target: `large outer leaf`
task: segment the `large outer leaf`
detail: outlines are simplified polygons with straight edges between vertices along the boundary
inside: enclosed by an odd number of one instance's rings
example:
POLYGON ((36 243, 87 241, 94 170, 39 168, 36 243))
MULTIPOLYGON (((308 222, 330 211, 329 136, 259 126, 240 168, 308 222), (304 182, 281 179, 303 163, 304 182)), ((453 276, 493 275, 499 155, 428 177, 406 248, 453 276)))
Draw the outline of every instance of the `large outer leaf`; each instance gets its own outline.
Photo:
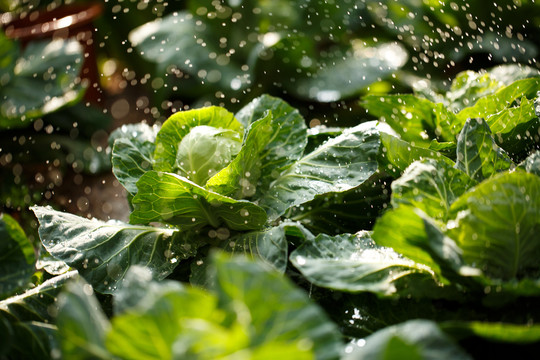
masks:
POLYGON ((232 230, 251 230, 260 228, 266 223, 266 215, 263 209, 251 202, 233 199, 207 190, 188 180, 175 174, 150 171, 143 175, 137 184, 138 192, 133 200, 134 210, 130 217, 130 222, 137 224, 147 224, 151 222, 165 222, 186 229, 198 229, 207 225, 217 228, 223 224, 232 230))
POLYGON ((374 122, 368 122, 344 131, 341 135, 328 141, 295 163, 283 173, 271 184, 269 189, 260 200, 260 205, 266 209, 270 220, 274 220, 284 213, 288 208, 313 200, 315 196, 329 192, 339 192, 349 190, 361 184, 372 176, 378 169, 377 155, 379 151, 380 141, 379 132, 374 122))
POLYGON ((76 359, 84 360, 85 359, 112 359, 111 355, 105 348, 105 335, 110 327, 109 322, 102 310, 98 301, 93 295, 93 288, 87 283, 79 279, 68 284, 58 299, 58 315, 56 320, 63 358, 76 359))
POLYGON ((507 151, 515 158, 521 159, 526 156, 526 152, 538 145, 538 132, 540 125, 539 115, 537 109, 537 93, 540 89, 540 77, 536 77, 517 81, 499 90, 494 94, 482 98, 473 106, 464 109, 456 115, 462 122, 470 118, 484 118, 491 129, 498 144, 507 151))
POLYGON ((452 206, 451 211, 457 215, 455 222, 450 228, 449 234, 458 244, 463 251, 463 256, 467 262, 482 270, 489 276, 506 280, 510 279, 526 277, 531 270, 533 274, 537 274, 539 268, 538 259, 540 255, 540 243, 538 235, 540 231, 540 177, 521 171, 510 173, 505 173, 486 180, 456 201, 452 206))
POLYGON ((156 148, 154 154, 154 169, 160 171, 176 172, 178 168, 177 157, 181 140, 194 128, 198 126, 209 126, 221 129, 228 129, 237 133, 237 140, 241 142, 243 135, 243 125, 235 119, 234 115, 225 109, 220 107, 213 106, 211 107, 178 112, 168 118, 157 135, 155 142, 156 148))
POLYGON ((384 213, 376 222, 373 232, 372 237, 377 245, 391 248, 398 253, 410 259, 431 269, 437 274, 441 274, 440 266, 432 257, 429 252, 417 245, 428 242, 428 240, 423 217, 421 212, 417 212, 414 208, 404 205, 384 213))
POLYGON ((19 289, 26 286, 35 269, 35 264, 36 260, 33 248, 19 224, 10 216, 6 214, 0 214, 0 299, 2 299, 19 289))
POLYGON ((130 300, 132 304, 112 319, 112 328, 107 337, 106 343, 109 350, 120 357, 134 359, 192 358, 201 359, 218 359, 233 355, 239 359, 272 359, 278 349, 287 350, 286 354, 292 358, 307 359, 312 349, 321 358, 336 358, 339 353, 339 339, 336 328, 329 322, 319 308, 311 302, 301 290, 295 288, 277 273, 269 273, 267 268, 258 264, 222 256, 213 271, 218 280, 217 295, 200 289, 183 287, 180 283, 167 281, 159 283, 148 281, 148 276, 134 267, 126 277, 127 281, 119 291, 120 301, 124 299, 136 299, 136 303, 130 300), (260 301, 263 292, 266 301, 260 301))
POLYGON ((276 272, 271 272, 265 267, 255 262, 239 258, 232 260, 223 255, 214 257, 217 274, 216 290, 221 303, 225 308, 241 310, 240 314, 245 311, 244 316, 239 316, 238 321, 249 322, 252 346, 260 346, 268 342, 289 343, 295 343, 305 349, 312 349, 317 359, 334 359, 338 357, 341 342, 338 330, 317 305, 311 301, 303 291, 297 288, 285 278, 276 272))
POLYGON ((495 138, 499 145, 512 155, 515 158, 519 158, 532 149, 537 149, 540 142, 540 98, 530 99, 522 97, 518 106, 505 109, 491 116, 486 119, 492 130, 496 135, 495 138))
POLYGON ((432 321, 424 320, 411 320, 407 322, 380 330, 366 338, 360 346, 355 343, 348 345, 345 351, 346 355, 342 359, 349 360, 359 359, 366 360, 374 360, 378 359, 393 360, 403 359, 420 360, 458 359, 467 360, 473 358, 467 354, 432 321))
POLYGON ((111 331, 107 334, 106 345, 110 352, 121 358, 136 359, 178 359, 191 358, 212 359, 233 353, 247 346, 247 334, 233 321, 226 321, 226 313, 218 308, 217 299, 214 295, 195 288, 184 288, 178 283, 165 282, 157 284, 151 282, 141 283, 131 281, 121 290, 124 297, 141 296, 140 289, 146 289, 144 296, 139 303, 122 314, 113 318, 111 331))
POLYGON ((181 238, 180 234, 170 229, 163 229, 145 226, 138 226, 130 225, 119 222, 104 222, 96 220, 90 220, 77 216, 53 210, 49 207, 36 207, 32 208, 40 223, 39 232, 42 243, 50 254, 78 270, 83 277, 98 291, 104 293, 113 293, 116 289, 117 283, 121 281, 126 271, 133 265, 143 265, 149 267, 156 278, 162 279, 172 272, 179 260, 192 256, 197 246, 181 238))
POLYGON ((481 118, 476 119, 468 119, 458 137, 457 148, 457 157, 456 168, 463 171, 474 180, 480 181, 493 175, 498 172, 507 170, 514 165, 506 153, 500 148, 496 144, 488 124, 481 118))
MULTIPOLYGON (((490 95, 497 91, 504 85, 496 79, 492 77, 490 73, 484 72, 477 72, 470 70, 459 73, 456 77, 455 77, 448 92, 446 92, 445 97, 449 110, 450 109, 455 112, 462 110, 462 109, 475 104, 477 100, 485 96, 490 95)), ((518 69, 514 69, 516 74, 522 73, 518 69)))
POLYGON ((536 120, 537 116, 535 110, 535 98, 529 100, 524 96, 518 100, 520 100, 519 106, 513 107, 508 107, 486 118, 488 124, 493 133, 500 133, 502 134, 511 133, 513 129, 520 124, 528 122, 532 120, 536 120))
POLYGON ((54 277, 33 288, 28 290, 22 294, 0 301, 0 310, 13 316, 17 321, 28 322, 32 321, 43 322, 49 322, 53 320, 49 307, 55 304, 57 296, 65 282, 78 274, 75 270, 70 272, 54 277))
POLYGON ((453 141, 460 129, 463 122, 456 121, 455 115, 449 111, 441 104, 436 104, 426 99, 421 98, 414 95, 406 94, 404 95, 388 95, 384 96, 370 95, 363 98, 361 105, 367 109, 370 113, 380 118, 387 123, 400 135, 402 139, 412 143, 413 146, 428 147, 432 139, 438 139, 442 141, 453 141))
POLYGON ((307 142, 307 134, 305 121, 298 111, 282 100, 267 95, 263 95, 249 103, 236 114, 237 119, 249 128, 241 151, 228 167, 223 170, 208 182, 207 186, 213 190, 224 195, 232 195, 236 198, 243 198, 253 196, 260 197, 268 188, 270 182, 274 180, 284 168, 296 161, 301 157, 307 142))
POLYGON ((155 149, 154 141, 158 130, 156 126, 151 127, 145 124, 142 123, 138 124, 127 124, 115 130, 109 137, 109 143, 112 148, 112 159, 113 173, 130 194, 133 195, 137 192, 136 182, 144 173, 152 169, 153 165, 153 153, 155 149))
POLYGON ((55 277, 20 295, 9 298, 0 302, 0 323, 4 324, 6 332, 2 332, 2 338, 10 345, 3 349, 14 358, 21 359, 48 359, 51 355, 51 351, 59 351, 55 340, 57 331, 56 326, 52 325, 56 308, 57 296, 66 281, 77 275, 76 270, 71 272, 55 277))
POLYGON ((109 136, 108 141, 111 148, 114 146, 114 142, 119 139, 126 139, 130 140, 135 143, 141 144, 147 142, 154 142, 160 127, 156 125, 150 126, 148 124, 140 122, 142 123, 130 124, 125 124, 118 128, 113 131, 109 136))
MULTIPOLYGON (((300 242, 314 238, 313 234, 299 223, 289 221, 285 221, 277 226, 258 231, 238 234, 222 242, 219 247, 224 250, 223 255, 237 256, 241 254, 245 256, 259 261, 279 272, 284 273, 287 267, 288 261, 288 252, 289 242, 293 242, 297 240, 300 242)), ((190 281, 191 284, 207 288, 212 288, 215 283, 214 273, 207 271, 211 264, 210 256, 203 256, 198 260, 192 262, 191 268, 190 281)))
POLYGON ((460 170, 454 168, 445 161, 432 159, 425 160, 414 162, 405 172, 400 178, 392 182, 392 206, 396 207, 402 204, 410 205, 422 210, 428 215, 436 219, 446 221, 448 217, 451 204, 476 183, 466 174, 460 170))
POLYGON ((0 93, 3 99, 0 109, 0 127, 10 128, 25 125, 28 119, 32 119, 57 110, 62 107, 80 100, 84 92, 83 86, 76 81, 79 75, 83 60, 82 47, 76 40, 65 40, 58 39, 51 41, 40 41, 32 42, 27 46, 18 60, 14 69, 14 76, 8 84, 0 88, 0 93))
POLYGON ((288 244, 285 232, 285 225, 281 225, 267 229, 248 233, 240 234, 232 238, 222 246, 224 250, 234 255, 239 253, 247 255, 255 259, 261 260, 279 272, 284 273, 287 265, 288 255, 288 244))
POLYGON ((397 208, 389 211, 379 218, 374 228, 372 237, 378 245, 390 247, 398 253, 422 265, 430 268, 436 276, 437 281, 446 286, 435 289, 431 292, 427 291, 421 294, 430 297, 444 297, 451 299, 461 298, 464 294, 456 293, 456 285, 464 285, 469 290, 476 289, 480 286, 471 277, 479 276, 481 272, 477 269, 466 264, 463 253, 454 240, 444 234, 440 224, 420 210, 408 205, 402 204, 397 208))
POLYGON ((390 178, 383 177, 379 174, 375 174, 359 186, 347 191, 334 193, 334 192, 316 196, 312 201, 293 207, 285 214, 286 218, 299 222, 315 233, 337 234, 344 233, 354 233, 358 231, 372 228, 377 218, 390 202, 390 193, 389 188, 390 178))
POLYGON ((540 89, 540 78, 530 78, 517 81, 499 90, 493 94, 479 99, 473 106, 463 109, 456 115, 459 120, 463 122, 470 118, 482 118, 487 119, 489 115, 492 115, 504 110, 510 106, 514 101, 523 97, 534 98, 540 89))
POLYGON ((367 291, 387 296, 411 290, 405 288, 409 285, 405 277, 415 278, 410 281, 414 287, 414 282, 425 283, 425 288, 433 286, 433 273, 429 268, 403 257, 391 249, 377 246, 366 231, 355 235, 345 234, 332 237, 325 234, 321 234, 311 241, 307 241, 292 253, 290 257, 291 261, 307 279, 319 286, 350 292, 362 292, 367 291), (427 284, 431 281, 432 285, 427 284))
MULTIPOLYGON (((305 122, 297 109, 294 108, 282 99, 265 94, 253 100, 237 112, 235 116, 246 128, 251 124, 260 119, 266 116, 266 113, 269 109, 272 113, 275 121, 281 125, 280 130, 284 132, 276 140, 287 143, 287 138, 284 136, 288 134, 298 138, 300 145, 304 142, 303 133, 306 129, 305 122), (297 134, 289 134, 296 131, 297 134)), ((281 150, 274 148, 268 153, 274 158, 281 158, 281 150)), ((292 155, 298 158, 302 155, 302 150, 296 150, 292 155)), ((285 161, 283 158, 281 161, 285 161)))
MULTIPOLYGON (((328 127, 325 125, 318 125, 307 129, 308 141, 304 153, 308 153, 311 152, 321 145, 330 138, 338 136, 342 133, 345 128, 339 127, 328 127)), ((390 127, 390 131, 392 131, 390 127)))
POLYGON ((518 64, 504 64, 506 65, 497 66, 487 71, 474 72, 469 70, 459 73, 452 82, 451 88, 445 95, 446 103, 451 110, 455 112, 474 105, 479 99, 493 94, 502 88, 511 84, 516 81, 531 77, 536 77, 540 74, 536 69, 518 64))

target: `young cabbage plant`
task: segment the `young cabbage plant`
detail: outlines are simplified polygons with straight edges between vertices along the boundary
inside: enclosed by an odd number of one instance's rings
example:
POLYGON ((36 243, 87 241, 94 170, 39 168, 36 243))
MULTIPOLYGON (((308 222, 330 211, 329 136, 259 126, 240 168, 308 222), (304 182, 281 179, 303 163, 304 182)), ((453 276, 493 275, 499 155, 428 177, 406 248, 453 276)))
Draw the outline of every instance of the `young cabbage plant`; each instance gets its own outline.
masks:
POLYGON ((313 236, 304 226, 314 231, 332 227, 360 230, 354 221, 343 222, 331 220, 323 227, 312 226, 324 213, 310 212, 310 208, 327 196, 327 203, 337 205, 343 195, 357 212, 370 207, 370 199, 379 203, 377 209, 371 210, 366 223, 372 222, 388 198, 382 163, 388 168, 402 169, 425 154, 438 157, 435 151, 421 149, 411 152, 405 160, 395 161, 406 148, 400 143, 387 150, 385 144, 400 142, 389 129, 375 122, 368 122, 342 131, 306 151, 308 134, 304 119, 299 112, 280 99, 264 96, 254 100, 235 115, 222 108, 210 107, 177 113, 170 117, 160 129, 142 125, 128 126, 113 133, 112 161, 114 173, 129 193, 132 207, 129 224, 84 219, 42 207, 33 207, 40 224, 40 236, 45 247, 52 255, 78 270, 100 292, 113 292, 131 265, 149 266, 157 279, 163 279, 171 273, 181 260, 192 257, 210 246, 220 247, 233 253, 240 252, 259 257, 280 271, 285 271, 288 255, 287 235, 303 239, 313 236), (363 189, 371 192, 369 199, 364 198, 363 189), (286 222, 289 215, 298 223, 286 222))

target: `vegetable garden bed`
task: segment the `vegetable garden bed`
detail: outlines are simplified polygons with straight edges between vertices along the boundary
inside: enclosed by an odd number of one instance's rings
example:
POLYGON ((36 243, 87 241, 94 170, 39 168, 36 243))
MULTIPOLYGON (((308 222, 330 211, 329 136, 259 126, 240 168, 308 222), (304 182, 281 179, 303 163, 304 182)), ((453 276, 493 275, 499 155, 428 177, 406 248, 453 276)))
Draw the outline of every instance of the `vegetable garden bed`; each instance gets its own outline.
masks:
POLYGON ((90 220, 44 207, 32 207, 40 223, 39 234, 45 250, 53 256, 35 263, 34 253, 23 232, 8 214, 2 217, 3 250, 2 273, 10 275, 2 284, 1 321, 4 356, 87 358, 243 358, 345 359, 415 356, 423 358, 467 358, 480 356, 488 345, 492 355, 535 347, 540 340, 538 321, 540 230, 539 104, 540 76, 514 68, 460 73, 446 94, 365 96, 361 104, 381 119, 349 128, 306 127, 303 117, 282 99, 263 95, 233 114, 218 106, 175 113, 160 127, 141 124, 126 125, 111 134, 113 173, 128 192, 132 209, 129 222, 90 220), (48 280, 23 292, 37 266, 46 269, 48 280))

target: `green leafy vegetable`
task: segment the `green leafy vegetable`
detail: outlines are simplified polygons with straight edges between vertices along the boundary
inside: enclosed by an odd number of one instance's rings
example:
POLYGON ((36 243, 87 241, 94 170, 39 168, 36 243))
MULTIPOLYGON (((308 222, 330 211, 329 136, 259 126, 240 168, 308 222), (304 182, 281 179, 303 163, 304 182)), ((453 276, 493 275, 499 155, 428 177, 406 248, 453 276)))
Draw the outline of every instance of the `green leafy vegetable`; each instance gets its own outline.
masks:
POLYGON ((430 269, 411 260, 404 258, 391 249, 382 247, 376 246, 368 233, 360 233, 356 235, 339 235, 333 238, 323 234, 317 236, 314 240, 303 244, 291 254, 291 260, 304 276, 317 285, 352 292, 368 291, 388 295, 392 295, 405 289, 403 278, 414 274, 419 281, 428 282, 433 275, 430 269))
POLYGON ((66 288, 59 297, 58 302, 58 315, 56 321, 59 329, 58 334, 60 341, 63 356, 73 359, 112 359, 111 355, 105 347, 105 334, 109 330, 110 325, 97 300, 92 296, 93 292, 92 287, 81 279, 78 279, 67 284, 66 288))
POLYGON ((457 215, 449 234, 454 238, 463 252, 463 256, 467 262, 482 270, 487 274, 493 277, 507 280, 527 276, 531 270, 535 275, 538 270, 538 264, 536 260, 540 253, 540 243, 537 235, 540 230, 538 220, 540 216, 540 180, 539 176, 519 171, 511 173, 504 173, 485 181, 463 196, 452 205, 451 211, 457 215))
POLYGON ((427 160, 414 162, 403 174, 400 178, 392 182, 392 205, 396 207, 402 204, 406 205, 410 205, 423 211, 431 217, 445 221, 448 220, 452 203, 476 183, 465 173, 458 169, 454 168, 446 162, 441 160, 425 159, 427 160))
POLYGON ((380 143, 379 133, 374 123, 365 123, 345 131, 339 136, 328 141, 309 154, 303 157, 284 172, 270 186, 268 192, 264 194, 260 201, 260 205, 267 210, 270 220, 275 219, 284 213, 288 208, 311 200, 316 196, 327 192, 348 190, 362 183, 371 177, 378 170, 378 164, 376 160, 380 143))
POLYGON ((230 165, 208 181, 207 186, 214 191, 237 198, 248 198, 253 196, 260 197, 268 188, 271 181, 278 177, 280 172, 302 157, 307 140, 305 121, 298 111, 279 99, 264 95, 258 98, 235 114, 238 120, 249 127, 242 149, 230 165), (268 109, 268 114, 262 113, 264 109, 268 109))
MULTIPOLYGON (((34 334, 41 349, 59 348, 52 335, 59 334, 62 356, 88 358, 218 358, 263 359, 279 357, 299 359, 334 359, 340 356, 433 358, 448 356, 468 357, 439 330, 439 326, 469 349, 476 339, 494 344, 532 344, 538 341, 536 302, 540 296, 539 244, 540 184, 537 168, 537 82, 532 71, 513 77, 498 71, 460 74, 447 94, 425 91, 431 101, 416 95, 368 96, 364 103, 370 112, 386 120, 387 124, 371 121, 346 129, 316 127, 308 131, 300 112, 278 98, 261 95, 234 115, 222 108, 214 107, 178 112, 160 128, 137 125, 122 128, 111 135, 114 172, 128 191, 133 208, 129 224, 91 220, 35 206, 41 240, 53 257, 76 269, 89 283, 72 283, 61 297, 59 316, 40 319, 24 334, 34 334), (359 338, 343 349, 339 337, 359 338), (336 327, 309 297, 322 306, 341 330, 336 327), (291 284, 288 279, 309 290, 309 296, 291 284), (401 322, 425 317, 438 323, 423 321, 401 322), (173 280, 190 281, 194 288, 173 280)), ((3 308, 0 327, 8 336, 8 343, 29 320, 19 319, 12 309, 3 308)), ((287 51, 276 44, 276 54, 287 51)))
POLYGON ((233 155, 239 151, 243 135, 243 126, 235 119, 234 115, 223 108, 217 107, 209 107, 201 109, 176 113, 165 122, 156 136, 154 156, 154 169, 158 171, 174 172, 187 177, 192 176, 201 181, 200 185, 204 185, 206 179, 227 165, 233 155), (204 163, 204 158, 212 154, 215 158, 210 160, 208 164, 204 163), (195 161, 202 161, 205 167, 198 169, 202 164, 195 161), (195 132, 184 140, 193 131, 195 132), (198 146, 199 141, 204 142, 198 146), (213 170, 209 174, 208 170, 213 170))
POLYGON ((207 180, 228 164, 231 160, 238 152, 241 145, 238 139, 238 133, 234 131, 214 128, 209 126, 197 126, 184 136, 178 146, 178 151, 176 157, 176 165, 174 171, 198 184, 205 184, 207 180))
POLYGON ((32 208, 40 223, 39 231, 43 244, 49 253, 79 271, 81 275, 99 291, 105 293, 112 293, 129 268, 134 265, 145 265, 151 269, 155 277, 161 279, 169 275, 176 266, 179 260, 191 256, 196 249, 197 244, 185 241, 179 233, 171 229, 162 229, 153 227, 129 225, 119 222, 104 222, 96 220, 90 220, 74 215, 56 211, 48 207, 36 207, 32 208))
POLYGON ((504 151, 498 147, 494 140, 489 126, 483 119, 468 119, 458 137, 457 146, 457 159, 456 168, 463 171, 473 179, 479 181, 487 178, 493 175, 497 172, 510 169, 513 165, 512 161, 504 151))
POLYGON ((246 230, 259 229, 266 221, 266 215, 263 209, 251 202, 233 199, 205 189, 187 179, 175 174, 151 171, 144 174, 137 183, 138 193, 133 199, 134 210, 130 217, 130 222, 136 224, 148 224, 152 222, 164 222, 178 226, 182 229, 199 229, 207 225, 218 228, 223 224, 233 230, 246 230))

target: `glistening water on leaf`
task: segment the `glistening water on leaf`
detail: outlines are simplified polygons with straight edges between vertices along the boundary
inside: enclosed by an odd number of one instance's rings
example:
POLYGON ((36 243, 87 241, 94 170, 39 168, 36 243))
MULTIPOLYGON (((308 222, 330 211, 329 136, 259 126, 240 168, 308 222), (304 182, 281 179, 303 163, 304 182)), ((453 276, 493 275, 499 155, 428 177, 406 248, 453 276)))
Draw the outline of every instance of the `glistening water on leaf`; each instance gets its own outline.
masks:
POLYGON ((200 229, 208 225, 217 228, 222 224, 233 230, 248 230, 259 229, 266 223, 267 217, 264 210, 253 203, 243 200, 237 200, 208 190, 176 174, 151 171, 144 174, 137 182, 138 191, 133 200, 134 210, 130 216, 130 222, 134 224, 148 224, 152 222, 162 222, 177 226, 182 230, 195 229, 200 229))
POLYGON ((510 173, 503 173, 486 180, 464 195, 453 204, 451 210, 455 217, 456 228, 450 229, 449 234, 463 251, 463 257, 469 264, 473 264, 491 277, 505 280, 518 279, 530 276, 537 279, 538 262, 535 260, 540 252, 540 244, 538 240, 540 211, 540 178, 535 175, 521 171, 517 171, 510 173))
POLYGON ((506 152, 497 145, 488 124, 481 118, 467 120, 457 139, 457 159, 455 167, 465 173, 471 178, 478 181, 483 180, 499 172, 513 168, 514 164, 506 152))
POLYGON ((346 130, 340 135, 327 141, 312 152, 306 155, 291 166, 276 179, 260 200, 260 205, 267 210, 270 219, 273 220, 282 215, 289 208, 313 200, 315 196, 329 192, 345 191, 359 185, 371 177, 378 170, 378 164, 376 159, 380 143, 379 132, 375 123, 368 122, 346 130))
POLYGON ((427 288, 436 288, 432 270, 428 267, 405 258, 390 248, 377 246, 373 241, 369 233, 363 232, 356 234, 345 234, 332 237, 322 234, 318 236, 313 240, 303 244, 291 254, 291 262, 301 271, 304 276, 316 285, 349 292, 371 292, 387 296, 398 294, 415 293, 414 282, 424 283, 425 289, 418 289, 423 292, 427 288), (407 277, 414 279, 409 282, 407 277))
POLYGON ((143 265, 149 267, 156 278, 163 279, 173 271, 179 260, 192 256, 199 244, 188 241, 183 235, 173 229, 169 229, 144 226, 131 225, 115 221, 107 222, 91 220, 74 215, 53 210, 49 207, 40 207, 34 206, 33 210, 40 223, 39 231, 42 242, 49 253, 79 271, 82 276, 98 291, 112 294, 130 266, 137 265, 143 265))

